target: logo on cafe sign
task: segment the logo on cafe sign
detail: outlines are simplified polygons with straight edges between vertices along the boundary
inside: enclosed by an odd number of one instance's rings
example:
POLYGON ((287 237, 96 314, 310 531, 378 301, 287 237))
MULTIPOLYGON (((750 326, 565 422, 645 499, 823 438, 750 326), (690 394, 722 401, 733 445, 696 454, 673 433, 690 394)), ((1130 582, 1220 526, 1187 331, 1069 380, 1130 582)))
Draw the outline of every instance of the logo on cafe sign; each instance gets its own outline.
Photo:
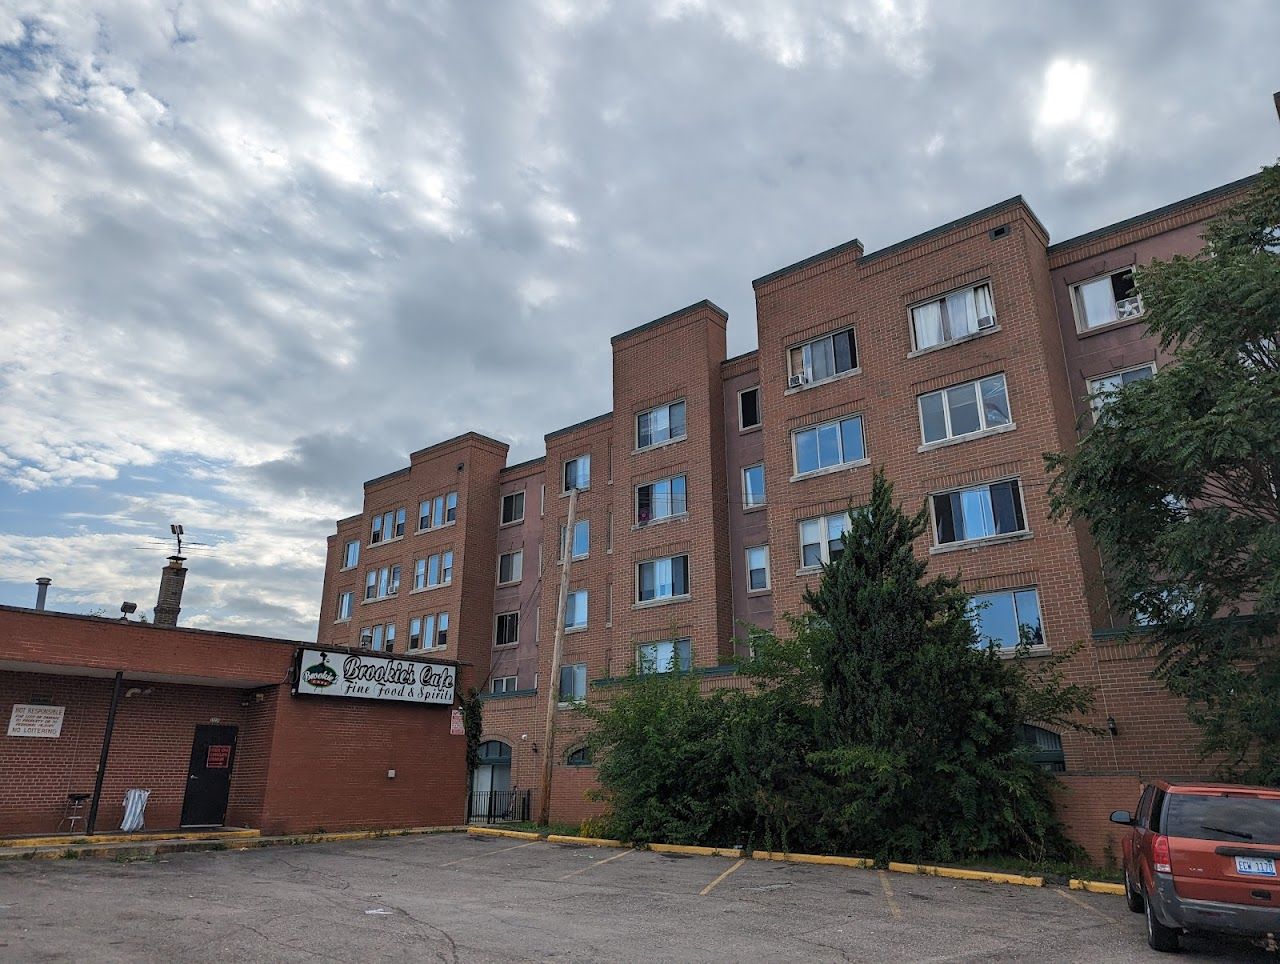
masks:
POLYGON ((395 658, 376 654, 344 654, 308 649, 298 651, 296 695, 313 695, 450 705, 454 702, 456 668, 450 665, 395 658))

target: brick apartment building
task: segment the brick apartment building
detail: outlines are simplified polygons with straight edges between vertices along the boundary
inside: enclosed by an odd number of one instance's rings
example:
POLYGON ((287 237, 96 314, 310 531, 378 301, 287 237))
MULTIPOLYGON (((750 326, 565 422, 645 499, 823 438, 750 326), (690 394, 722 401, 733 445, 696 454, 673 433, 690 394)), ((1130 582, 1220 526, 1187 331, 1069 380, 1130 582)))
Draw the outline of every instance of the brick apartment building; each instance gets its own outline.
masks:
MULTIPOLYGON (((1050 521, 1042 453, 1068 449, 1092 421, 1090 393, 1150 374, 1163 363, 1131 283, 1133 266, 1200 248, 1203 223, 1248 188, 1251 177, 1057 244, 1019 196, 872 253, 853 240, 755 280, 758 350, 725 358, 727 314, 706 300, 613 337, 613 410, 546 435, 545 457, 507 467, 505 443, 471 433, 411 454, 409 466, 365 484, 363 512, 339 521, 329 544, 318 638, 322 645, 427 653, 474 665, 485 694, 481 789, 537 786, 552 646, 559 579, 559 546, 571 487, 579 488, 561 686, 565 700, 590 699, 634 666, 660 671, 676 664, 703 674, 707 686, 733 685, 737 625, 772 627, 779 615, 800 610, 803 589, 817 580, 849 505, 866 501, 875 466, 884 466, 905 506, 930 505, 934 526, 917 547, 935 572, 955 573, 984 603, 981 631, 1010 646, 1022 627, 1046 653, 1085 643, 1068 667, 1072 678, 1098 687, 1093 722, 1105 736, 1029 731, 1063 781, 1062 814, 1078 839, 1101 857, 1108 809, 1130 805, 1141 777, 1205 775, 1184 709, 1149 678, 1152 663, 1113 616, 1086 532, 1050 521)), ((594 811, 582 793, 594 783, 578 720, 567 709, 558 713, 552 817, 571 821, 594 811)))

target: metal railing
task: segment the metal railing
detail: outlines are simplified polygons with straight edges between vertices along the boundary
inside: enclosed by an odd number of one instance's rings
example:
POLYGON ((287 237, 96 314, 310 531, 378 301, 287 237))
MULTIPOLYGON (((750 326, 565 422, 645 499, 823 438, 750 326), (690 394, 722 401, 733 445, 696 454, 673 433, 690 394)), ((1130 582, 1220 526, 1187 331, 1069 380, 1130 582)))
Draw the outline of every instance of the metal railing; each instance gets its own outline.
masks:
POLYGON ((467 823, 486 824, 528 822, 531 818, 531 789, 516 789, 496 791, 473 791, 468 796, 467 823))

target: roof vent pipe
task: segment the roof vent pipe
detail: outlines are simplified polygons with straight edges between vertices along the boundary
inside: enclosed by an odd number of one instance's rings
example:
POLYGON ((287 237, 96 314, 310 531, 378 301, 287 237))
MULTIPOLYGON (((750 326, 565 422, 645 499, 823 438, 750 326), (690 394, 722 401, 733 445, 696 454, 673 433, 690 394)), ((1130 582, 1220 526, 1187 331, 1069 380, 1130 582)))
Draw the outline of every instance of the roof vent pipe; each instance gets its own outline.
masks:
POLYGON ((183 589, 187 570, 182 564, 186 559, 178 554, 168 557, 169 565, 162 571, 160 588, 154 612, 154 622, 155 626, 176 627, 180 611, 183 589))
POLYGON ((52 581, 50 577, 38 577, 36 581, 37 587, 37 595, 35 607, 37 611, 44 611, 46 607, 47 593, 52 581))

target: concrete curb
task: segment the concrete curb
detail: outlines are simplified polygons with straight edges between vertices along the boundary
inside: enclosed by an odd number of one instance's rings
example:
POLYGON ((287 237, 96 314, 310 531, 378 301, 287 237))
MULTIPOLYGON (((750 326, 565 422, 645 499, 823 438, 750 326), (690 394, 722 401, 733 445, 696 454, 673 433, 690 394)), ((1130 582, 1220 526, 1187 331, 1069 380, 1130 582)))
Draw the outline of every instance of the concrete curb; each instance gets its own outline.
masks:
POLYGON ((888 869, 895 872, 955 879, 987 882, 1034 887, 1044 887, 1044 878, 1039 876, 1030 876, 925 865, 917 865, 895 862, 889 862, 888 869))
POLYGON ((679 854, 697 856, 716 856, 741 858, 745 855, 741 849, 733 848, 723 848, 683 845, 676 845, 651 843, 646 846, 651 851, 659 853, 679 854))
POLYGON ((171 832, 155 831, 136 833, 118 833, 96 834, 92 836, 76 835, 49 835, 0 839, 0 851, 13 848, 56 847, 68 848, 114 844, 144 844, 154 841, 203 841, 207 840, 224 841, 257 838, 261 836, 261 831, 253 829, 224 831, 175 831, 171 832))
POLYGON ((1125 888, 1123 884, 1086 880, 1073 878, 1069 880, 1069 890, 1081 890, 1089 892, 1121 896, 1125 896, 1125 888))
POLYGON ((467 827, 467 834, 473 836, 481 836, 502 837, 525 840, 545 840, 547 835, 534 832, 508 830, 486 827, 467 827))
POLYGON ((796 854, 781 852, 774 852, 756 851, 751 854, 753 859, 797 863, 851 867, 859 869, 874 869, 875 865, 874 860, 868 858, 827 855, 796 854))
POLYGON ((580 837, 569 835, 558 835, 552 834, 545 838, 549 843, 616 848, 621 848, 627 846, 622 841, 604 838, 580 837))

